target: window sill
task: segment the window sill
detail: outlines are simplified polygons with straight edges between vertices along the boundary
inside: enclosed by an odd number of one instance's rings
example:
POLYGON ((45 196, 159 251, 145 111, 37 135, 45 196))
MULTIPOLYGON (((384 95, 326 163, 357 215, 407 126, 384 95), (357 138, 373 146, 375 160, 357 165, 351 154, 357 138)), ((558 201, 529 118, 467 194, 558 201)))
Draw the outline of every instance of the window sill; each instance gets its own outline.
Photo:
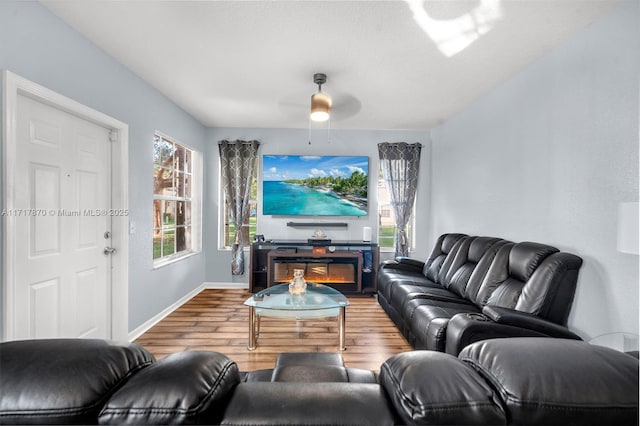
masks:
POLYGON ((153 269, 159 269, 172 264, 186 259, 201 253, 198 251, 189 251, 182 254, 177 255, 156 260, 153 261, 153 269))
MULTIPOLYGON (((221 251, 231 252, 232 250, 232 248, 230 247, 219 247, 218 250, 221 251)), ((244 246, 243 249, 244 252, 249 252, 250 248, 250 246, 244 246)))
MULTIPOLYGON (((381 246, 380 251, 382 253, 394 253, 395 251, 395 249, 393 248, 382 248, 381 246)), ((410 248, 409 251, 409 253, 413 253, 415 250, 412 248, 410 248)))

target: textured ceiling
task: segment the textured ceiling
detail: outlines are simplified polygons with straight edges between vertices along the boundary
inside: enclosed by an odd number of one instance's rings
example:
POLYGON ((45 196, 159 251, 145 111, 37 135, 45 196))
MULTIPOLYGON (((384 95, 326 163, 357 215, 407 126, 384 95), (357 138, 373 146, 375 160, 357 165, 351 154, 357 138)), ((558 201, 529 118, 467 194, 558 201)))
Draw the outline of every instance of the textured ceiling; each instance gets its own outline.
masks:
POLYGON ((605 13, 615 4, 616 0, 519 0, 433 1, 411 0, 379 1, 129 1, 43 0, 45 6, 113 57, 207 126, 298 128, 307 128, 310 96, 316 89, 311 77, 317 72, 325 72, 329 78, 323 89, 333 97, 335 107, 331 121, 331 128, 354 129, 428 129, 450 117, 605 13))

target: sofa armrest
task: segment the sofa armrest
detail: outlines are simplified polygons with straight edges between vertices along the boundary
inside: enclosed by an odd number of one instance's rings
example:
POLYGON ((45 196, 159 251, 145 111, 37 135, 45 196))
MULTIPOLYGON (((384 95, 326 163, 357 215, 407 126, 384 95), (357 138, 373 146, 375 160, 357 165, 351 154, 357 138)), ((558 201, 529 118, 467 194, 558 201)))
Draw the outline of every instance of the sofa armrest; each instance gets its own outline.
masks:
POLYGON ((416 259, 405 257, 396 257, 396 259, 392 261, 385 261, 380 265, 380 269, 392 269, 404 271, 409 271, 413 272, 422 273, 425 263, 416 259))
POLYGON ((510 425, 638 425, 638 360, 612 349, 589 344, 582 341, 551 338, 509 338, 487 340, 470 345, 460 353, 459 358, 492 384, 503 404, 510 425))
POLYGON ((564 338, 578 340, 582 340, 579 336, 569 330, 565 327, 551 322, 530 314, 507 308, 491 306, 485 306, 482 311, 490 319, 497 323, 519 327, 543 333, 550 337, 564 338))
POLYGON ((430 351, 409 351, 394 356, 382 363, 379 379, 402 421, 401 424, 411 425, 416 424, 463 425, 480 424, 505 424, 504 414, 494 390, 487 382, 470 367, 456 358, 440 352, 430 351))
POLYGON ((508 309, 503 311, 501 307, 498 311, 487 310, 482 313, 462 313, 453 316, 449 322, 446 332, 446 343, 445 352, 457 356, 461 350, 470 344, 482 340, 515 337, 558 337, 570 339, 581 340, 580 337, 565 328, 530 315, 508 309), (491 318, 488 314, 492 315, 495 319, 491 318))
POLYGON ((402 256, 398 256, 395 260, 400 264, 405 266, 418 268, 418 269, 422 271, 424 267, 425 263, 425 262, 415 259, 407 257, 402 256))
POLYGON ((0 424, 96 424, 100 410, 112 394, 154 364, 155 359, 152 354, 139 345, 95 339, 37 339, 5 342, 0 344, 0 424))
POLYGON ((240 377, 236 363, 224 355, 216 352, 202 351, 186 351, 172 354, 146 368, 134 376, 112 396, 100 413, 98 420, 100 424, 131 425, 188 424, 219 424, 228 401, 233 393, 233 389, 240 383, 240 377))

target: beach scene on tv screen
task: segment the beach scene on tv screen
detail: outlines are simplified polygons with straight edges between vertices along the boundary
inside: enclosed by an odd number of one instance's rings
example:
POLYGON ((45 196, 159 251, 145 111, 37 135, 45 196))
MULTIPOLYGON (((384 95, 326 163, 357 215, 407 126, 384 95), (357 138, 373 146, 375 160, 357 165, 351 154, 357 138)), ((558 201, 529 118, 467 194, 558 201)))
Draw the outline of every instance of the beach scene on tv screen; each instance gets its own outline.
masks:
POLYGON ((262 171, 263 197, 263 215, 357 216, 367 216, 368 188, 368 156, 308 156, 286 155, 264 155, 262 171))

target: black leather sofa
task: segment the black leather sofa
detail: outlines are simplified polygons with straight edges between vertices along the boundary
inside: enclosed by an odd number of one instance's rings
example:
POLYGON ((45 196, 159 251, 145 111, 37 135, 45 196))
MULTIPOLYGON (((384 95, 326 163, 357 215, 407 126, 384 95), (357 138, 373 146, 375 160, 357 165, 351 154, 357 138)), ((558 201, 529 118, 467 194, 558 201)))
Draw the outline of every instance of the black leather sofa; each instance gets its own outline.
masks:
POLYGON ((340 354, 281 354, 274 369, 240 373, 235 363, 221 353, 196 351, 176 353, 156 362, 150 353, 138 345, 92 340, 41 340, 8 342, 0 344, 0 424, 137 424, 318 425, 391 425, 395 424, 480 425, 518 424, 635 425, 638 420, 638 359, 624 353, 574 340, 539 338, 490 339, 469 345, 457 357, 435 351, 415 351, 399 354, 388 359, 377 372, 345 368, 340 354))
POLYGON ((457 355, 464 347, 473 342, 486 339, 508 337, 557 337, 580 340, 579 336, 568 330, 566 324, 574 296, 577 279, 582 259, 572 254, 561 252, 553 246, 530 242, 516 243, 498 238, 452 234, 445 234, 439 237, 431 254, 425 262, 405 257, 382 263, 378 272, 378 302, 414 348, 433 350, 457 355))

